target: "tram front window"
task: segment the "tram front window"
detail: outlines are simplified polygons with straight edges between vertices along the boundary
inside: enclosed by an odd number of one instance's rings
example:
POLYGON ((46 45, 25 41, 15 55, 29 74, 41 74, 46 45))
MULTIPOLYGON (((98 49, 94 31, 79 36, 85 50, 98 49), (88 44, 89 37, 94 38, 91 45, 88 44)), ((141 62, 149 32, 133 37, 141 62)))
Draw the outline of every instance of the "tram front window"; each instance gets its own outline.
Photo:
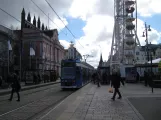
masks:
POLYGON ((68 77, 74 76, 74 68, 72 67, 64 67, 62 71, 62 76, 63 78, 68 77))

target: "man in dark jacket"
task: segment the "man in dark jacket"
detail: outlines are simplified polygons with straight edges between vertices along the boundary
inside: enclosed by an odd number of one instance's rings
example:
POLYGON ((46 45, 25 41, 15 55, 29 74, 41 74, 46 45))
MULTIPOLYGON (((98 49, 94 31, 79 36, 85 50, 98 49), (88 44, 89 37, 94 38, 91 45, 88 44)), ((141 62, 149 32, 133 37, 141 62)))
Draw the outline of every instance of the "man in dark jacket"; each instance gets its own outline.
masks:
POLYGON ((20 97, 19 92, 21 88, 20 84, 18 80, 18 77, 16 73, 13 73, 12 78, 12 84, 11 85, 12 89, 11 94, 9 101, 12 101, 14 91, 15 93, 16 91, 18 98, 17 102, 18 101, 20 101, 20 97))
POLYGON ((120 99, 122 98, 121 94, 119 90, 121 79, 120 75, 115 71, 113 71, 113 74, 111 76, 111 85, 114 89, 114 93, 112 98, 110 99, 115 100, 115 97, 118 92, 119 97, 117 98, 120 99))

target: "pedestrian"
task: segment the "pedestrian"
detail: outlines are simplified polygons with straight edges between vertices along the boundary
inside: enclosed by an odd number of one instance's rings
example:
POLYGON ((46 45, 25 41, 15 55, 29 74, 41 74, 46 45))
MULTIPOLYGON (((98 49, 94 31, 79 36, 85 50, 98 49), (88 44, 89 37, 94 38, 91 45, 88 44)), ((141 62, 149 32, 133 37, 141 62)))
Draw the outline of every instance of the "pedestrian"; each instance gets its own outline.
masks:
POLYGON ((148 74, 145 70, 144 72, 144 85, 147 86, 148 82, 148 74))
POLYGON ((136 72, 136 82, 139 82, 140 80, 140 76, 138 72, 136 72))
POLYGON ((96 72, 96 76, 97 86, 100 87, 101 75, 100 71, 99 70, 96 72))
POLYGON ((38 83, 42 82, 41 81, 41 77, 39 72, 38 74, 38 83))
POLYGON ((12 101, 14 91, 15 92, 17 93, 17 97, 18 97, 17 101, 20 101, 20 96, 19 92, 21 88, 21 86, 18 80, 18 77, 16 73, 13 73, 12 76, 12 82, 11 86, 12 88, 11 95, 9 101, 12 101))
POLYGON ((33 83, 36 84, 37 84, 37 76, 35 71, 33 74, 33 83))
POLYGON ((122 98, 122 96, 119 90, 120 86, 121 78, 120 74, 118 74, 118 72, 114 70, 111 76, 111 85, 114 89, 114 93, 112 98, 111 98, 114 102, 116 94, 118 93, 119 97, 117 98, 120 99, 122 98))
POLYGON ((108 77, 106 72, 104 72, 102 76, 103 82, 103 84, 107 84, 107 81, 108 77))
POLYGON ((96 76, 96 73, 94 72, 92 75, 92 80, 95 85, 96 76))

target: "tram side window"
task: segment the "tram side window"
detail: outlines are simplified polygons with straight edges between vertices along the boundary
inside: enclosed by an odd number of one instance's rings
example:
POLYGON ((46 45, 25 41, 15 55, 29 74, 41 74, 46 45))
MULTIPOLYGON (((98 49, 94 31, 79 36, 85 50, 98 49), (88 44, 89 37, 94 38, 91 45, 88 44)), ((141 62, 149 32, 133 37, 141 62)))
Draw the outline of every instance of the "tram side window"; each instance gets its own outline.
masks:
POLYGON ((80 68, 81 67, 76 67, 76 77, 79 78, 80 78, 80 73, 81 75, 80 68))

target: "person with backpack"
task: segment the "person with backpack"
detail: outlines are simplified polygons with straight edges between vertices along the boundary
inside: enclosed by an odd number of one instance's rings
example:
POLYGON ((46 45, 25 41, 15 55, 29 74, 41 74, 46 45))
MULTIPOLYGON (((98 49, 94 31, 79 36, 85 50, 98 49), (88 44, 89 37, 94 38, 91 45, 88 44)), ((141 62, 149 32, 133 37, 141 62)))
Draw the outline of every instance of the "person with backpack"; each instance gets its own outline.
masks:
POLYGON ((21 86, 18 79, 18 75, 15 73, 12 74, 12 79, 11 88, 12 86, 11 95, 9 101, 12 101, 14 91, 15 92, 17 93, 17 97, 18 97, 17 101, 20 101, 20 96, 19 92, 21 88, 21 86))

